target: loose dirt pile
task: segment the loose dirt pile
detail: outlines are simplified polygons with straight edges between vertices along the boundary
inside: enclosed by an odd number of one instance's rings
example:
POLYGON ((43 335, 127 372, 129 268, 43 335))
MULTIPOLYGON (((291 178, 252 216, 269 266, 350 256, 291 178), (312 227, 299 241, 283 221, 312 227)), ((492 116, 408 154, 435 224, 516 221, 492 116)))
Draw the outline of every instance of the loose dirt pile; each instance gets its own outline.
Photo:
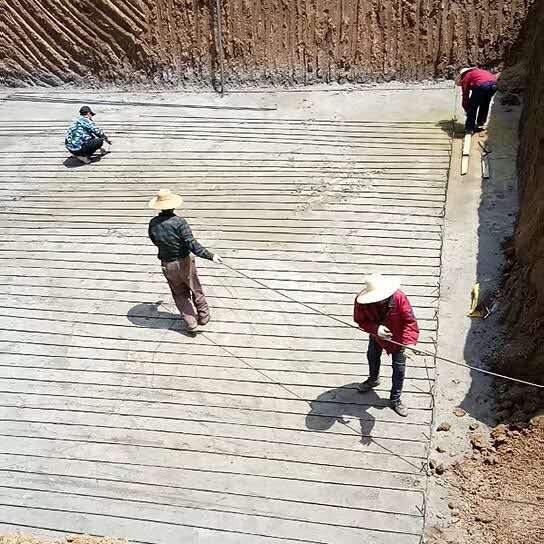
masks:
MULTIPOLYGON (((529 0, 452 0, 445 2, 422 0, 363 0, 345 2, 286 0, 221 0, 227 83, 231 86, 239 84, 306 84, 315 82, 344 81, 402 80, 452 76, 454 69, 462 65, 484 63, 494 67, 501 64, 505 51, 516 39, 528 8, 529 0)), ((215 0, 105 0, 96 1, 30 0, 0 0, 0 85, 59 85, 65 83, 100 86, 106 83, 156 85, 208 84, 218 71, 219 49, 216 28, 215 0)))
POLYGON ((474 451, 472 457, 453 464, 447 471, 445 476, 450 492, 449 506, 456 521, 446 529, 431 528, 427 535, 429 544, 535 544, 544 542, 544 415, 536 425, 517 424, 508 426, 501 425, 492 432, 490 439, 475 431, 472 440, 474 451))
POLYGON ((82 535, 75 536, 58 539, 42 539, 23 534, 9 534, 5 535, 0 535, 0 544, 128 544, 128 541, 124 540, 119 540, 107 538, 101 538, 82 535))

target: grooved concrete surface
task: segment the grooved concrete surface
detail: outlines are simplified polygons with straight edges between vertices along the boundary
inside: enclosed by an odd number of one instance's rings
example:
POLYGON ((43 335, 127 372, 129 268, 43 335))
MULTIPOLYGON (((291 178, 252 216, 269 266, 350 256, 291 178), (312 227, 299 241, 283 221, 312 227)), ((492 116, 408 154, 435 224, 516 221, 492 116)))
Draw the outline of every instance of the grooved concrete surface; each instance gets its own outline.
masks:
POLYGON ((77 532, 124 537, 137 542, 238 543, 417 544, 420 540, 426 481, 424 471, 432 413, 433 359, 416 357, 409 362, 404 398, 411 411, 405 420, 386 407, 391 374, 389 361, 384 359, 382 387, 367 396, 354 389, 366 375, 366 335, 318 312, 351 322, 352 302, 365 273, 400 274, 422 326, 422 345, 432 351, 437 325, 442 226, 450 152, 450 125, 453 89, 400 91, 259 93, 228 96, 163 94, 13 93, 0 106, 0 196, 1 200, 0 279, 0 529, 55 535, 77 532), (181 192, 187 202, 183 211, 201 242, 243 273, 202 261, 197 262, 214 317, 203 333, 194 339, 184 336, 153 248, 147 239, 148 199, 159 187, 181 192), (92 165, 75 167, 62 146, 63 132, 82 103, 93 101, 99 123, 114 139, 114 153, 92 165))

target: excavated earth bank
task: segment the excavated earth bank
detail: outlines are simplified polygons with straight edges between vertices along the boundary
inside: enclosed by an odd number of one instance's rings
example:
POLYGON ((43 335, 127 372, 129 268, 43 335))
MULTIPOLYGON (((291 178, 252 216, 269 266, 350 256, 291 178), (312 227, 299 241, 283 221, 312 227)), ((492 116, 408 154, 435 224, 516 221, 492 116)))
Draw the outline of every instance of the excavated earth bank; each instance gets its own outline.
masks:
MULTIPOLYGON (((303 84, 324 81, 344 81, 401 80, 451 76, 454 68, 467 64, 499 65, 508 46, 514 42, 532 0, 336 0, 221 0, 226 79, 229 84, 303 84)), ((217 12, 215 0, 74 0, 68 3, 61 0, 0 0, 0 85, 59 85, 67 82, 85 85, 110 83, 169 84, 209 84, 218 72, 217 12)))
POLYGON ((498 362, 504 372, 539 380, 544 384, 544 155, 544 33, 544 3, 540 2, 535 5, 528 19, 527 43, 523 49, 530 52, 529 61, 526 65, 526 87, 524 108, 520 123, 520 146, 518 158, 518 169, 520 181, 520 212, 514 242, 509 249, 510 265, 507 276, 503 299, 508 302, 505 313, 505 319, 510 335, 509 341, 498 362))

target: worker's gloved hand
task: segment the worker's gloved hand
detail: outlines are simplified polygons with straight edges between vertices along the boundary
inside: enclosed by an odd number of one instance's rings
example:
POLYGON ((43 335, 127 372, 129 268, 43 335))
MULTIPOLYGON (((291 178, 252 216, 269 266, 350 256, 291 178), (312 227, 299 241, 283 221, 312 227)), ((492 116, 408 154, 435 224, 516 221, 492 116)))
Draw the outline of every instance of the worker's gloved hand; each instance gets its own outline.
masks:
POLYGON ((218 263, 216 264, 221 264, 223 263, 223 259, 218 254, 214 254, 213 258, 213 262, 218 263))
POLYGON ((378 328, 377 332, 378 336, 387 340, 392 340, 393 336, 390 330, 386 327, 382 325, 381 324, 378 328))

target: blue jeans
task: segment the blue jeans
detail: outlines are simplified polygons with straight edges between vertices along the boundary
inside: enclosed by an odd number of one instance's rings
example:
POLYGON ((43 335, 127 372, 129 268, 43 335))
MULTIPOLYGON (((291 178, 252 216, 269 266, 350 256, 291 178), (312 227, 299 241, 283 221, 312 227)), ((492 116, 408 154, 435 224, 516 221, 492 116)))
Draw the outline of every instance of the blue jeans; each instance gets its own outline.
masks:
POLYGON ((465 131, 470 132, 475 130, 476 126, 483 126, 487 120, 491 100, 497 89, 497 85, 494 83, 487 83, 475 88, 471 92, 465 125, 465 131))
MULTIPOLYGON (((405 374, 406 358, 403 350, 392 354, 392 366, 393 370, 392 379, 392 387, 390 395, 390 400, 394 402, 399 402, 404 380, 405 374)), ((369 380, 376 381, 379 377, 381 361, 381 357, 383 349, 376 341, 373 337, 370 337, 367 355, 369 366, 369 380)))

